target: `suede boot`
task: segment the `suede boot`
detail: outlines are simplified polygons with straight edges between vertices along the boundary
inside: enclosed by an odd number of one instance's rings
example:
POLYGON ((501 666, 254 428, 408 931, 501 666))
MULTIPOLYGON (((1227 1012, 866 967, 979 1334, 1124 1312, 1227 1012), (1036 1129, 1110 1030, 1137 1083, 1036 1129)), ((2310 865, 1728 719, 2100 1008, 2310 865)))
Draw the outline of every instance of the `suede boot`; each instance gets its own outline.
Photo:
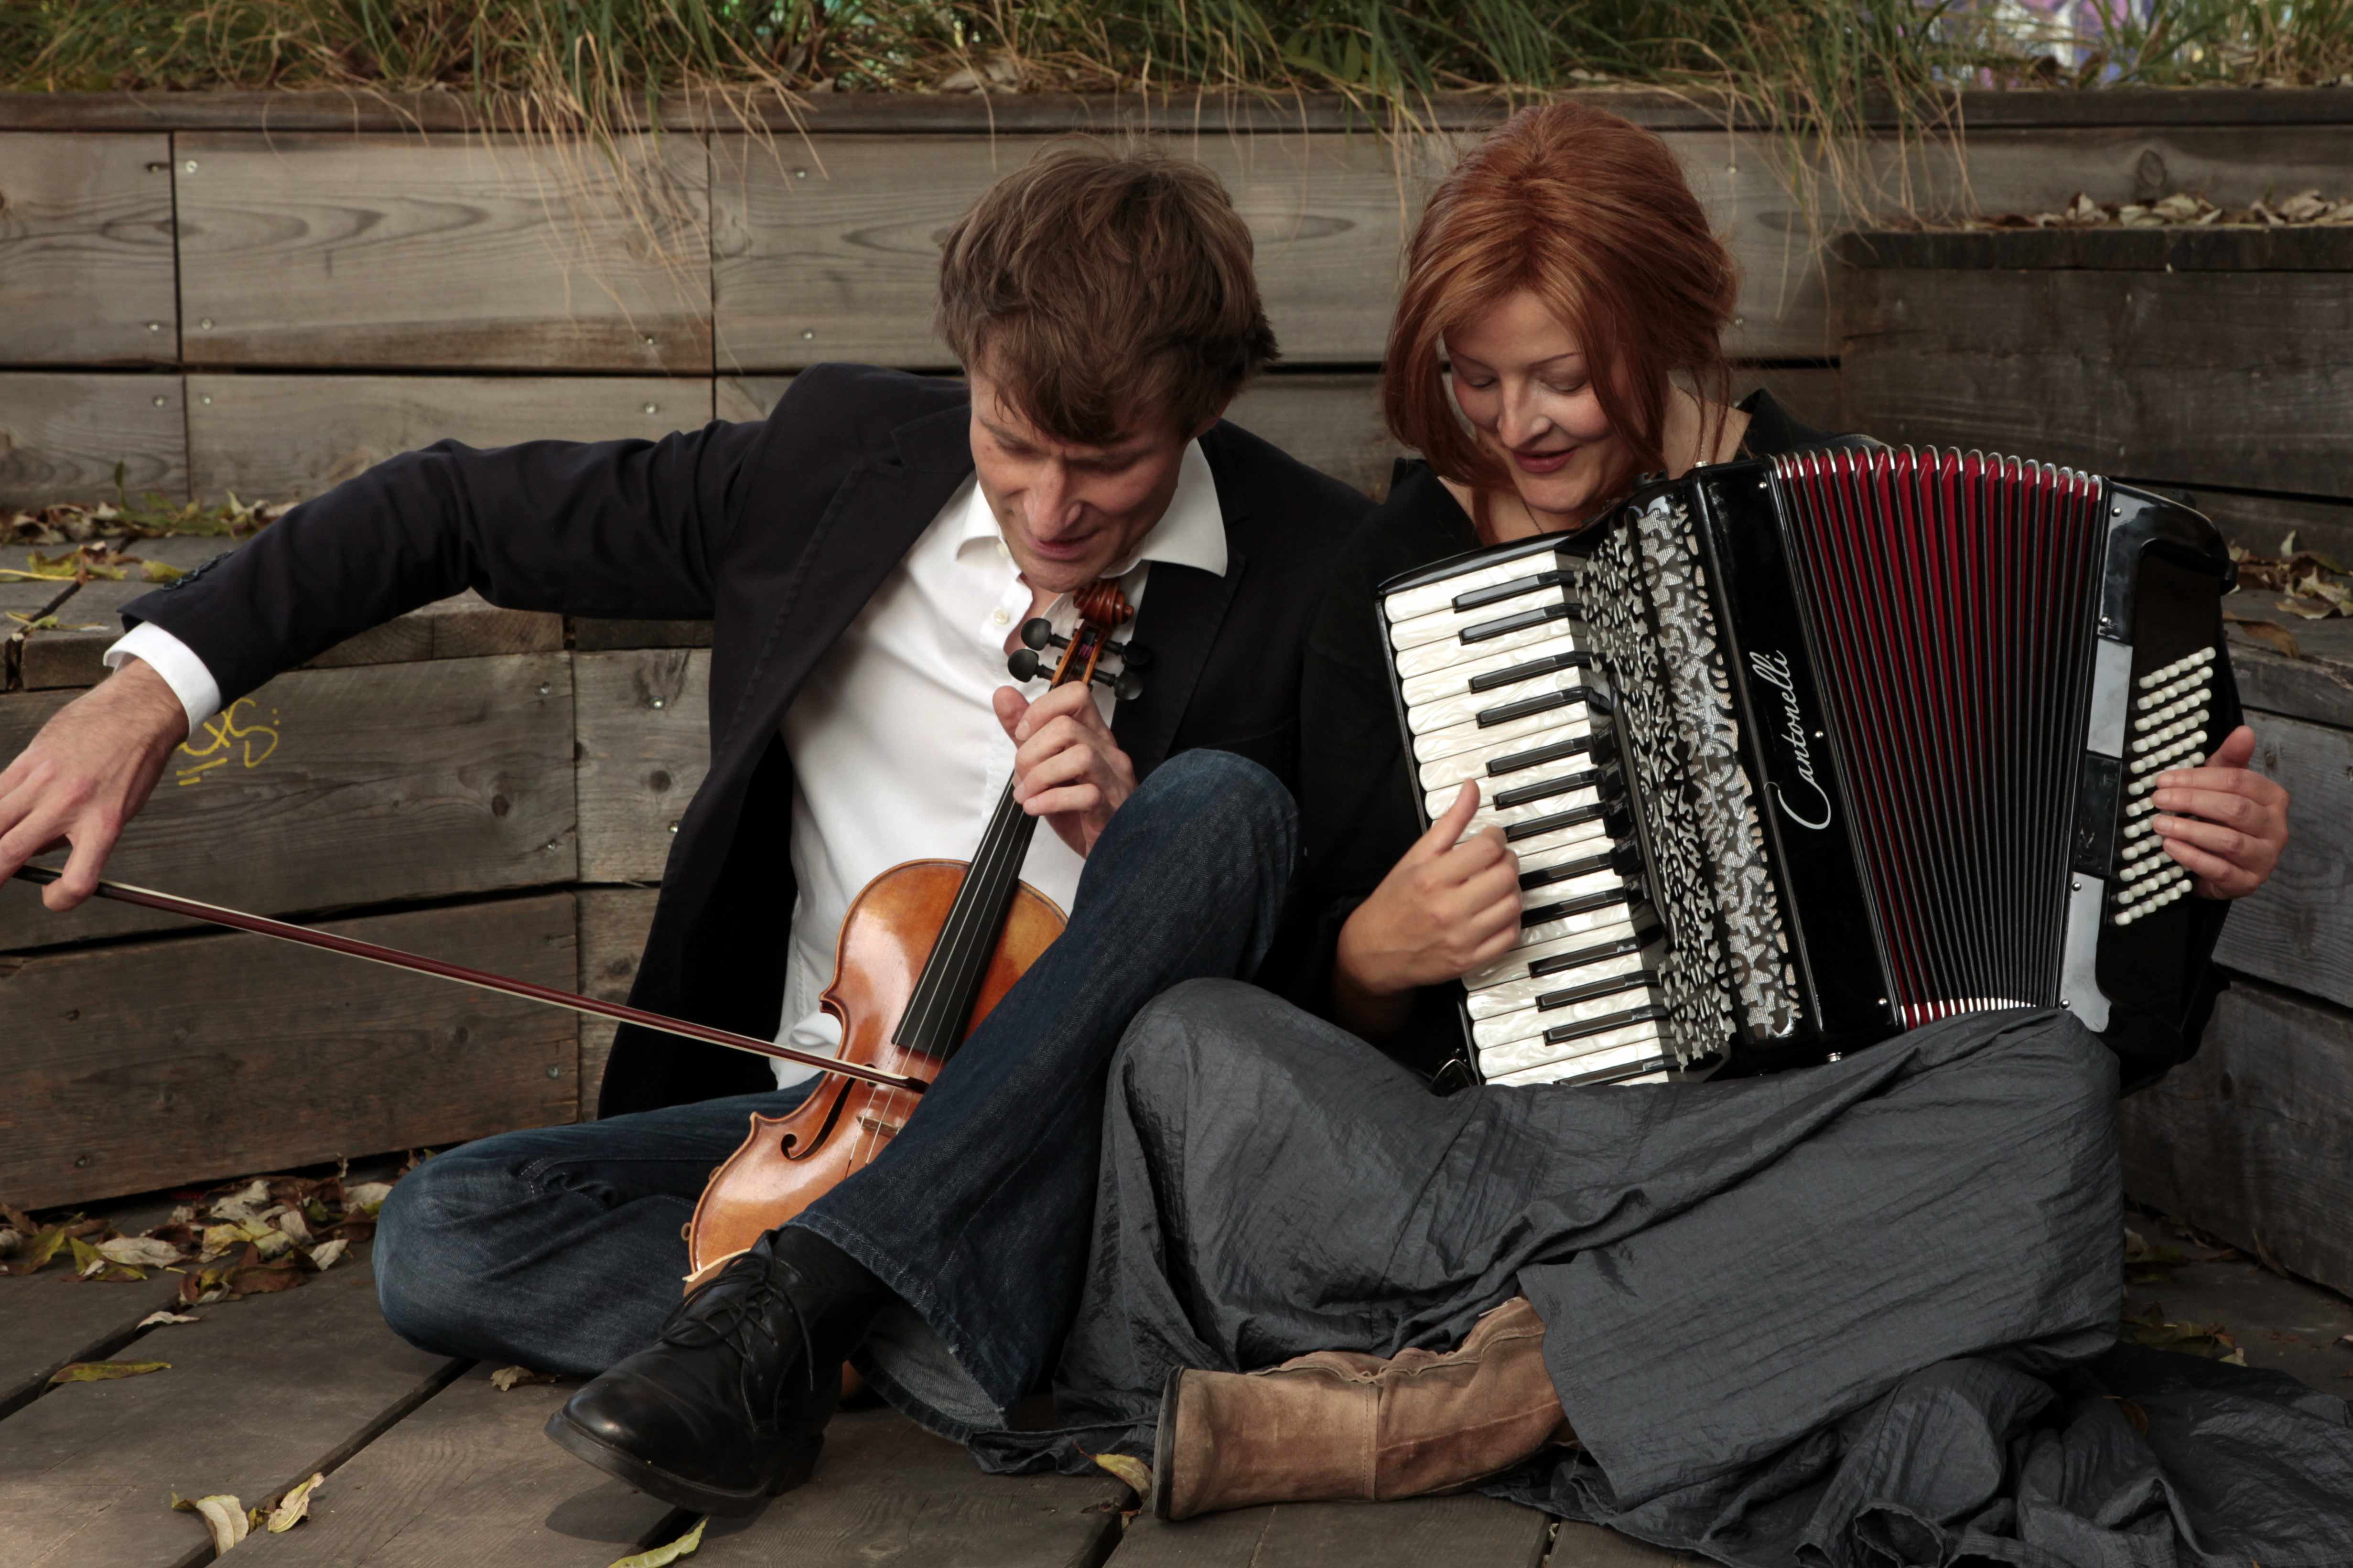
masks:
POLYGON ((1165 1520, 1271 1502, 1394 1499, 1460 1489, 1517 1465, 1545 1447, 1575 1440, 1542 1358, 1543 1324, 1524 1297, 1482 1316, 1460 1349, 1445 1353, 1409 1350, 1389 1359, 1349 1352, 1319 1352, 1247 1375, 1183 1369, 1171 1375, 1164 1395, 1155 1454, 1155 1512, 1165 1520))

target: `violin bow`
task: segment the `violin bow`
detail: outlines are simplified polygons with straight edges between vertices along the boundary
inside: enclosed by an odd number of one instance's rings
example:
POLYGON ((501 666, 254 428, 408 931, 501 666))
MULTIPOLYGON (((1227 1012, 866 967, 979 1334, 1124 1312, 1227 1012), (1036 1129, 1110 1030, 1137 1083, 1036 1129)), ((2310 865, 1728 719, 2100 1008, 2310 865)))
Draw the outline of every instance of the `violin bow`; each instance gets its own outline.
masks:
MULTIPOLYGON (((621 1004, 612 1003, 268 918, 126 884, 102 880, 94 889, 99 896, 186 918, 361 959, 586 1015, 631 1024, 681 1037, 807 1067, 881 1086, 921 1093, 927 1085, 922 1080, 803 1051, 722 1028, 674 1018, 621 1004)), ((42 887, 60 880, 61 873, 54 868, 26 865, 14 877, 42 887)))

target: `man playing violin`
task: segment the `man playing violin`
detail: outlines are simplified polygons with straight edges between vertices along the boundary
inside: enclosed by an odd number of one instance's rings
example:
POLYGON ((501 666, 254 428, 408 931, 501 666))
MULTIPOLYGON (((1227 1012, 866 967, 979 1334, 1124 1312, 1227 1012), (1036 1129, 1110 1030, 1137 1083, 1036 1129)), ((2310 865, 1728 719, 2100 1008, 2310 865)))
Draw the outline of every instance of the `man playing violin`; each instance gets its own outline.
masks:
POLYGON ((743 1513, 808 1473, 849 1358, 896 1402, 953 1436, 997 1427, 1049 1372, 1086 1266, 1105 1064, 1132 1015, 1175 983, 1252 973, 1270 944, 1292 859, 1298 680, 1313 570, 1366 503, 1219 416, 1275 350, 1251 273, 1251 239, 1213 177, 1195 165, 1063 146, 999 182, 947 237, 936 321, 967 373, 963 382, 835 364, 801 373, 767 419, 641 440, 470 449, 449 441, 392 459, 296 510, 237 552, 130 606, 109 679, 57 715, 0 777, 0 878, 60 840, 72 849, 49 906, 80 902, 175 744, 219 707, 375 623, 470 587, 496 605, 574 616, 711 620, 711 772, 679 824, 632 1004, 822 1053, 839 1032, 821 1005, 844 917, 860 887, 902 860, 969 858, 1009 776, 1021 809, 1053 827, 1031 841, 1022 879, 1071 913, 1070 926, 985 1019, 874 1160, 680 1301, 683 1224, 754 1114, 781 1115, 811 1091, 807 1074, 624 1026, 610 1055, 597 1121, 496 1136, 431 1159, 395 1188, 375 1258, 386 1321, 427 1349, 596 1376, 549 1427, 572 1451, 679 1507, 743 1513), (1130 695, 1086 681, 1024 691, 1003 673, 1025 622, 1074 630, 1073 594, 1110 578, 1133 606, 1130 695))

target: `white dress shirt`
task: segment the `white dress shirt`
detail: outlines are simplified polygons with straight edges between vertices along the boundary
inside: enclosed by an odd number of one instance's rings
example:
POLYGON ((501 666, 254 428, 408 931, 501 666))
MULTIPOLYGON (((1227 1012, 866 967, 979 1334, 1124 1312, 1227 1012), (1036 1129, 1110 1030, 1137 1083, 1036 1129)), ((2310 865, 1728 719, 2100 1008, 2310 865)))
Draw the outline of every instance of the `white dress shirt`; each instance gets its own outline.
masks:
MULTIPOLYGON (((850 903, 872 878, 906 859, 969 859, 1011 774, 1015 748, 993 712, 993 692, 1008 683, 1006 647, 1029 612, 1032 595, 1006 548, 977 482, 965 480, 796 695, 781 728, 797 775, 789 849, 799 892, 790 925, 779 1042, 828 1056, 839 1047, 839 1026, 818 1005, 832 975, 837 937, 850 903)), ((1229 559, 1213 475, 1198 443, 1187 445, 1169 507, 1130 559, 1112 569, 1131 605, 1140 608, 1155 560, 1224 574, 1229 559)), ((191 732, 219 708, 218 686, 199 657, 157 624, 142 623, 107 649, 109 667, 136 655, 169 684, 187 710, 191 732)), ((1023 880, 1067 912, 1084 862, 1048 824, 1039 823, 1022 871, 1023 880)), ((1077 616, 1067 594, 1045 611, 1059 633, 1068 634, 1077 616)), ((776 1063, 778 1085, 798 1083, 817 1069, 776 1063)), ((1108 722, 1114 698, 1098 685, 1097 707, 1108 722)), ((1042 676, 1023 689, 1033 700, 1046 689, 1042 676)))

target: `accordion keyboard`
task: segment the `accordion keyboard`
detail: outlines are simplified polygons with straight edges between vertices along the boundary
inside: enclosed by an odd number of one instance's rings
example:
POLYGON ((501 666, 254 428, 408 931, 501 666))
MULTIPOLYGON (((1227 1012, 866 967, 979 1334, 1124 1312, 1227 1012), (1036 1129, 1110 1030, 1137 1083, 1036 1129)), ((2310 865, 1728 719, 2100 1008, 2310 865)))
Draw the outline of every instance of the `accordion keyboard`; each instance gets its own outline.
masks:
POLYGON ((1516 946, 1463 979, 1480 1077, 1492 1083, 1629 1082, 1662 1073, 1670 1056, 1661 1036, 1666 1013, 1654 991, 1663 936, 1642 878, 1642 858, 1625 795, 1610 698, 1576 597, 1579 563, 1537 552, 1388 595, 1383 606, 1417 780, 1428 820, 1443 815, 1466 780, 1478 783, 1482 802, 1466 832, 1500 827, 1519 859, 1523 921, 1516 946))

